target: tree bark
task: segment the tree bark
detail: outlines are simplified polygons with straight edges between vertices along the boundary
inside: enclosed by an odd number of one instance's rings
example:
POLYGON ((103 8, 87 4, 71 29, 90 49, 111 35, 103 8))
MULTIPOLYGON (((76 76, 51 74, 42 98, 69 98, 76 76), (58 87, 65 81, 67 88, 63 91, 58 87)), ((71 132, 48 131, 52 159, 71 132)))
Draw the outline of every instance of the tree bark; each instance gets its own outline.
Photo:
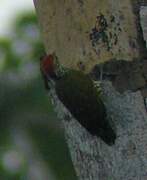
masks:
MULTIPOLYGON (((74 1, 70 0, 34 0, 39 22, 41 26, 44 43, 47 53, 55 52, 61 64, 68 68, 79 69, 86 73, 90 73, 95 80, 99 80, 100 76, 100 68, 98 64, 103 63, 103 74, 104 78, 102 82, 102 91, 107 111, 108 118, 111 119, 111 123, 117 134, 117 138, 115 144, 111 146, 106 145, 101 139, 91 136, 72 116, 59 100, 53 88, 49 93, 56 110, 65 127, 65 134, 71 156, 77 175, 80 180, 103 180, 114 179, 112 180, 137 179, 146 180, 147 178, 147 124, 147 116, 145 102, 147 95, 147 66, 145 40, 142 31, 140 24, 139 8, 141 3, 145 5, 147 1, 131 0, 84 0, 86 1, 78 0, 74 1)), ((143 20, 141 24, 145 22, 143 20)), ((143 17, 141 12, 141 17, 143 17)))

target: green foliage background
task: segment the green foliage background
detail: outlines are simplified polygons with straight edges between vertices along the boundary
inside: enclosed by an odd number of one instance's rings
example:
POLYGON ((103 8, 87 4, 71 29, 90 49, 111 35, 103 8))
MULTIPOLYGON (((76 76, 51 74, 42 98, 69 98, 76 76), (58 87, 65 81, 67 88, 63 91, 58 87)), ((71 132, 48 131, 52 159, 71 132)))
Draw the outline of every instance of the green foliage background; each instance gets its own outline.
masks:
POLYGON ((26 12, 17 17, 13 25, 11 33, 9 37, 0 37, 0 179, 7 180, 32 180, 36 175, 36 180, 49 180, 47 179, 56 180, 75 180, 76 178, 65 141, 60 120, 57 119, 50 101, 44 88, 39 69, 39 58, 44 52, 44 48, 42 43, 36 16, 33 12, 26 12), (52 179, 48 177, 52 173, 52 179), (15 163, 17 167, 13 167, 15 163), (39 169, 35 169, 36 165, 39 169), (14 159, 14 153, 16 156, 14 159), (12 164, 12 167, 8 167, 12 164), (33 174, 31 170, 31 169, 33 169, 33 174), (39 175, 35 174, 40 173, 39 175))

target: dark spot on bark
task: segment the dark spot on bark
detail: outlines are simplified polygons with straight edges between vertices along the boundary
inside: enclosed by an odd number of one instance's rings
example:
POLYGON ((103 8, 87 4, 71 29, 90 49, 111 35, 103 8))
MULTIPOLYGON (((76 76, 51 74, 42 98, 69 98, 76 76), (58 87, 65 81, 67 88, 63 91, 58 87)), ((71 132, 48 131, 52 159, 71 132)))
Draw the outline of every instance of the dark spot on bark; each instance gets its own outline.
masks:
POLYGON ((64 116, 64 120, 69 122, 71 118, 68 114, 65 114, 64 116))
MULTIPOLYGON (((103 64, 103 79, 112 81, 112 83, 116 90, 117 90, 121 93, 128 90, 135 91, 140 90, 142 93, 143 97, 147 97, 147 60, 134 60, 130 62, 123 60, 118 60, 114 59, 108 61, 103 64)), ((100 74, 100 69, 101 65, 96 65, 90 74, 93 78, 99 80, 100 74)))
POLYGON ((79 61, 77 65, 80 70, 83 71, 85 70, 85 66, 83 62, 81 60, 80 63, 79 61))

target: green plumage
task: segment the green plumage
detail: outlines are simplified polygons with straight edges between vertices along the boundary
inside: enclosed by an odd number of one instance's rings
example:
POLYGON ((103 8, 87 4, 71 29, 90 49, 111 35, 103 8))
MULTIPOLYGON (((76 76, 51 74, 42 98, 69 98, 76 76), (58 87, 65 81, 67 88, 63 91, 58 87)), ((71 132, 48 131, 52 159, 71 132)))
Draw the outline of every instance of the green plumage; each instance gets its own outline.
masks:
POLYGON ((102 101, 99 93, 93 83, 93 82, 89 76, 79 71, 73 70, 69 70, 71 71, 66 72, 61 78, 56 81, 56 86, 55 86, 57 94, 59 98, 62 102, 68 109, 71 113, 80 123, 83 126, 93 135, 95 135, 101 137, 106 143, 110 145, 114 144, 116 138, 116 134, 115 133, 111 127, 106 117, 106 112, 105 107, 102 101))

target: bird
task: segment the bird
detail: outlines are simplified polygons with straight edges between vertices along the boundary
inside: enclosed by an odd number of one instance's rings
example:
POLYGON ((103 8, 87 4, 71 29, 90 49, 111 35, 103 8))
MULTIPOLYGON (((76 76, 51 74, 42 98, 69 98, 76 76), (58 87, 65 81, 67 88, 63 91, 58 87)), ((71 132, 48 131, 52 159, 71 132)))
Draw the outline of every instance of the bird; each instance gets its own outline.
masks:
POLYGON ((110 145, 110 146, 114 144, 116 139, 116 134, 111 125, 107 116, 106 108, 101 97, 101 93, 96 89, 98 88, 94 85, 93 81, 89 75, 82 72, 83 71, 72 69, 66 69, 64 73, 62 71, 61 75, 57 69, 56 62, 57 57, 53 54, 49 54, 41 58, 40 65, 41 72, 43 76, 47 90, 50 89, 48 84, 52 81, 54 82, 54 87, 57 95, 59 99, 77 121, 92 135, 101 138, 106 144, 110 145))

